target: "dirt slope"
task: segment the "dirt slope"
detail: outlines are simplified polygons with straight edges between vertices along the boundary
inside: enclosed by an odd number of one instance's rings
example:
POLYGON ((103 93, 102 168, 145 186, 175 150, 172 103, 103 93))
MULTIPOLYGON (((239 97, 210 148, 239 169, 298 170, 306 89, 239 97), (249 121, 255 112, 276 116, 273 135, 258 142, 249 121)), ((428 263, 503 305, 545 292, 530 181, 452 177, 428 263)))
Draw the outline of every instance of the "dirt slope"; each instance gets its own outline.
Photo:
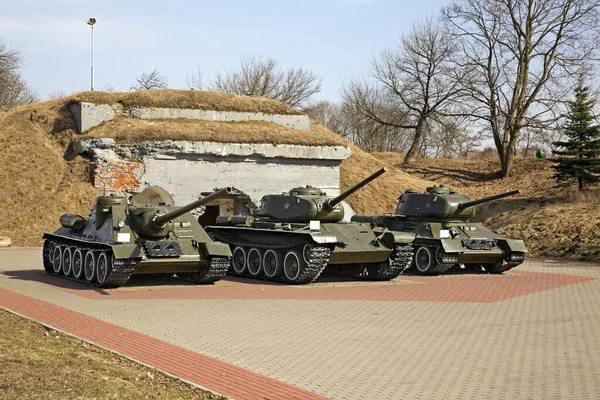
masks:
MULTIPOLYGON (((123 101, 124 94, 94 92, 80 94, 61 99, 16 108, 0 114, 0 189, 0 236, 11 237, 14 246, 40 246, 42 232, 56 230, 60 214, 69 212, 87 215, 92 204, 99 192, 90 185, 88 161, 78 158, 68 163, 62 157, 69 143, 78 136, 68 106, 75 100, 102 102, 123 101)), ((313 145, 350 145, 338 136, 319 126, 313 124, 308 134, 266 123, 220 123, 188 120, 144 121, 129 119, 120 119, 99 126, 90 131, 91 136, 112 136, 121 141, 156 139, 177 139, 241 141, 313 145)), ((423 190, 429 183, 392 167, 386 174, 349 198, 348 201, 358 213, 375 213, 392 212, 396 197, 409 186, 423 190)), ((387 164, 351 145, 353 155, 341 165, 341 183, 343 188, 347 188, 387 164)), ((137 95, 143 97, 126 100, 161 106, 160 100, 166 96, 161 90, 137 95), (151 98, 153 92, 157 98, 151 98)), ((237 97, 233 99, 243 103, 242 109, 249 109, 254 99, 237 97)), ((167 91, 167 98, 172 99, 173 91, 167 91)), ((258 99, 260 106, 264 108, 263 99, 258 99)))
MULTIPOLYGON (((478 207, 476 220, 483 222, 493 229, 497 229, 509 236, 523 237, 533 256, 563 258, 584 261, 600 261, 600 193, 593 193, 587 196, 578 196, 574 194, 575 188, 555 188, 556 183, 552 178, 553 173, 551 161, 532 158, 516 158, 515 163, 515 171, 512 177, 505 179, 499 179, 500 163, 495 159, 418 159, 411 166, 401 168, 413 176, 454 187, 457 192, 464 193, 474 199, 514 189, 521 189, 522 194, 478 207)), ((371 154, 393 165, 400 165, 403 159, 402 154, 390 153, 371 154)))

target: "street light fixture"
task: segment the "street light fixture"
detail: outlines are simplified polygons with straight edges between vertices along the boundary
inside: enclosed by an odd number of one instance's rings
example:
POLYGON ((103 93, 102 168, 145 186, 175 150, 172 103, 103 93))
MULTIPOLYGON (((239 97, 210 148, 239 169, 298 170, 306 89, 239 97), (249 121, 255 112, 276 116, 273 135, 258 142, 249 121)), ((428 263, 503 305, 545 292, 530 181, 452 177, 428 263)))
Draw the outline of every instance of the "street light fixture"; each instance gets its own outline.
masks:
POLYGON ((92 17, 87 19, 86 23, 91 26, 91 38, 92 42, 91 53, 91 91, 94 91, 94 25, 96 22, 96 18, 92 17))

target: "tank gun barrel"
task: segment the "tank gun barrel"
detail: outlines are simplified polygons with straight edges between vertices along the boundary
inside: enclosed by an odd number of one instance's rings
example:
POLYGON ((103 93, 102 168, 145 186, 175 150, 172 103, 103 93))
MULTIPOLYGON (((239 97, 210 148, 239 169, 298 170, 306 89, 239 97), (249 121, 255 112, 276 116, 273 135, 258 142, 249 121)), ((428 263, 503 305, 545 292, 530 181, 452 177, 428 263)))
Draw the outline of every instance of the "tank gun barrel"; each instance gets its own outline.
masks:
POLYGON ((515 195, 520 193, 520 189, 498 194, 471 201, 466 202, 458 204, 458 209, 461 210, 478 205, 483 203, 492 201, 506 197, 515 195))
POLYGON ((154 221, 157 226, 162 226, 169 221, 178 217, 190 211, 211 201, 226 195, 232 191, 232 187, 226 187, 210 194, 187 205, 181 207, 166 214, 158 216, 154 221))
POLYGON ((372 181, 387 171, 387 168, 384 167, 369 176, 349 189, 337 196, 324 202, 324 208, 330 211, 338 204, 346 198, 372 181))

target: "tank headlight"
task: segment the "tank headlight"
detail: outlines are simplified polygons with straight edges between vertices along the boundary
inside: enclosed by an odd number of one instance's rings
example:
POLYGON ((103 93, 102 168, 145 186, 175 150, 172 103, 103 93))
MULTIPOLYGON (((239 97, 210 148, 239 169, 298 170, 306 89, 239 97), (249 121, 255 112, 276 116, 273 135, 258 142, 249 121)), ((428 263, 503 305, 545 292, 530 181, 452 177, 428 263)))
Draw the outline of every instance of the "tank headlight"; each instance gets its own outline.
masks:
POLYGON ((125 226, 125 225, 124 221, 120 220, 119 220, 117 224, 119 228, 121 228, 125 226))

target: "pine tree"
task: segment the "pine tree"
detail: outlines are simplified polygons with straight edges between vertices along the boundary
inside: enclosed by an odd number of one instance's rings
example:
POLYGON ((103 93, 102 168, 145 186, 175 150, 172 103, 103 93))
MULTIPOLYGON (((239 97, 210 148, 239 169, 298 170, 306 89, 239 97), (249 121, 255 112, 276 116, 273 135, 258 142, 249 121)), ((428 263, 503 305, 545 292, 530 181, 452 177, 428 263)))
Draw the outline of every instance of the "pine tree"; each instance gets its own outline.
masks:
POLYGON ((600 182, 600 126, 594 123, 593 108, 595 104, 595 99, 588 99, 588 93, 589 87, 584 86, 581 75, 574 91, 575 100, 568 103, 569 111, 564 129, 565 141, 552 142, 560 149, 553 152, 560 157, 554 160, 558 165, 552 166, 556 171, 554 178, 560 182, 570 182, 577 179, 580 192, 586 186, 600 182))

